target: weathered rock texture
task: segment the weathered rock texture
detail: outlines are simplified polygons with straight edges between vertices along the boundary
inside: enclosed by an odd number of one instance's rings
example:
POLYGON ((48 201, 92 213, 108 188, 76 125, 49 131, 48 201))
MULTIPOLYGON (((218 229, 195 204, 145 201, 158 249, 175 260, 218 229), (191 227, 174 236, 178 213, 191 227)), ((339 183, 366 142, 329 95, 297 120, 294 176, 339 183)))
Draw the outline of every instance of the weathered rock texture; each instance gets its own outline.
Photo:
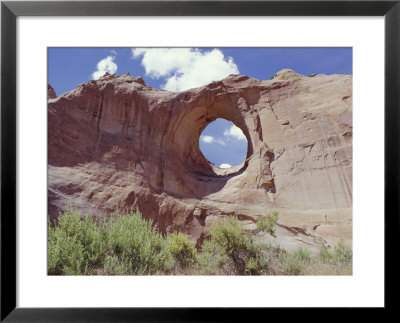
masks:
POLYGON ((57 97, 56 93, 55 92, 55 91, 51 85, 48 85, 48 99, 52 99, 57 97))
POLYGON ((145 217, 153 219, 162 231, 182 231, 200 240, 206 227, 218 217, 234 214, 251 228, 257 218, 271 210, 280 210, 277 242, 288 248, 303 243, 312 246, 324 241, 332 244, 340 238, 351 240, 352 218, 352 75, 299 75, 290 70, 282 70, 270 80, 262 81, 239 75, 231 75, 221 81, 179 93, 172 93, 151 88, 139 77, 106 75, 98 80, 81 84, 74 90, 54 98, 49 87, 48 114, 48 157, 49 213, 52 218, 70 203, 85 212, 99 215, 119 209, 138 206, 145 217), (208 163, 198 148, 201 131, 216 118, 225 118, 241 128, 248 141, 247 158, 243 164, 229 169, 222 169, 208 163))

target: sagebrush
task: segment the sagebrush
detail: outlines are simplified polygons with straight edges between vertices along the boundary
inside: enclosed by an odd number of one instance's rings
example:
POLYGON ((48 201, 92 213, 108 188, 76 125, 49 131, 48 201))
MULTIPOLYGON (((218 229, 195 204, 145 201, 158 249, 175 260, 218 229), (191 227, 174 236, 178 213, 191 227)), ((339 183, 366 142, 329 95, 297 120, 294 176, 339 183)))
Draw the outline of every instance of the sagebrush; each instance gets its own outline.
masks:
MULTIPOLYGON (((201 245, 196 247, 189 237, 179 232, 161 234, 151 220, 143 219, 139 211, 129 211, 124 214, 114 214, 107 218, 96 220, 89 216, 82 216, 78 211, 68 210, 59 216, 55 224, 48 222, 48 275, 271 275, 336 274, 351 274, 352 258, 352 250, 342 241, 332 248, 323 245, 318 256, 312 257, 308 250, 302 248, 290 253, 276 246, 260 242, 255 233, 250 230, 245 230, 238 219, 232 215, 219 220, 209 228, 201 245)), ((279 212, 273 212, 259 219, 256 224, 258 230, 274 235, 279 212)))

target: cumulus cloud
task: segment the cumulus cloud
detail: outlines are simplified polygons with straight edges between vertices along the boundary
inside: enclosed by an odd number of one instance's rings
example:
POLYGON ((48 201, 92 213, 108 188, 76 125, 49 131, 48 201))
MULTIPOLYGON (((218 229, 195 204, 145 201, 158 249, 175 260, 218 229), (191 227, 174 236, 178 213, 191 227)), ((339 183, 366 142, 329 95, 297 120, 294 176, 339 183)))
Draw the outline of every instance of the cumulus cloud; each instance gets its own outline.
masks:
POLYGON ((115 60, 115 56, 107 56, 107 57, 101 60, 97 63, 97 70, 92 74, 92 78, 95 80, 99 79, 102 76, 107 72, 111 74, 115 74, 117 70, 117 64, 113 61, 115 60))
POLYGON ((222 139, 218 138, 214 138, 213 136, 205 135, 203 136, 201 136, 200 139, 201 141, 208 144, 217 143, 225 146, 226 144, 222 139))
POLYGON ((218 167, 223 168, 229 168, 233 166, 228 163, 223 163, 218 167))
POLYGON ((132 59, 142 59, 141 64, 144 68, 147 75, 155 79, 163 78, 165 82, 162 86, 163 89, 170 91, 177 92, 200 86, 205 85, 211 82, 220 80, 231 74, 235 74, 239 73, 238 67, 234 62, 232 57, 225 58, 223 53, 219 49, 214 49, 210 51, 201 51, 197 49, 189 48, 134 48, 132 51, 132 59))
POLYGON ((233 138, 239 140, 246 140, 246 138, 241 129, 234 125, 232 125, 232 126, 224 131, 224 136, 228 137, 229 138, 233 138))
POLYGON ((213 143, 215 139, 211 136, 206 135, 201 137, 201 141, 203 141, 205 143, 213 143))

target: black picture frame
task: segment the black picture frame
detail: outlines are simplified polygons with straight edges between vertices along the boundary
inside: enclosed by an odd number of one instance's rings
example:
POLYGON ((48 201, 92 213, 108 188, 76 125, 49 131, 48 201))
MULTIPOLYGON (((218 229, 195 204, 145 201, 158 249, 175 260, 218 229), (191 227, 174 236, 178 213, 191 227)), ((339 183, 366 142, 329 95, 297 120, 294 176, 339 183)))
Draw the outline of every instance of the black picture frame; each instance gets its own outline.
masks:
POLYGON ((56 309, 44 308, 17 308, 16 271, 16 161, 16 137, 17 133, 16 114, 16 20, 18 16, 384 16, 385 26, 385 179, 385 310, 396 309, 395 297, 391 292, 400 284, 395 264, 398 253, 396 238, 399 237, 399 211, 400 151, 399 147, 400 75, 400 1, 382 1, 110 1, 92 2, 88 1, 68 2, 45 1, 41 2, 5 1, 1 3, 1 287, 1 322, 90 322, 123 322, 134 321, 140 322, 237 321, 244 313, 251 322, 264 309, 218 308, 211 309, 157 308, 60 308, 56 309))

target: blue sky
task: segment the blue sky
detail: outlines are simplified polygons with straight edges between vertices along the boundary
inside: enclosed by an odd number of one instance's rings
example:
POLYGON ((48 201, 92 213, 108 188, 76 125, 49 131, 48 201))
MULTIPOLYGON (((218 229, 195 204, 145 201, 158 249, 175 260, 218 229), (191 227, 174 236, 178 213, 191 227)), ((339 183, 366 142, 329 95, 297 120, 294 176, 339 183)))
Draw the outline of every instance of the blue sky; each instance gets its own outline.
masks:
MULTIPOLYGON (((230 74, 240 74, 249 76, 257 79, 266 80, 282 69, 289 68, 298 73, 306 75, 314 73, 321 74, 352 74, 352 48, 175 48, 48 48, 48 83, 52 85, 58 95, 76 88, 81 83, 98 78, 107 71, 113 74, 121 75, 127 72, 133 76, 142 76, 145 82, 152 87, 177 92, 190 88, 204 85, 223 78, 230 74)), ((219 166, 226 167, 239 164, 246 157, 247 143, 240 130, 231 123, 225 120, 219 119, 207 127, 200 138, 200 148, 207 159, 219 166)))
POLYGON ((231 122, 220 118, 209 124, 204 130, 199 140, 200 148, 206 158, 214 164, 220 167, 225 168, 238 165, 245 160, 247 151, 247 140, 242 131, 231 122))

